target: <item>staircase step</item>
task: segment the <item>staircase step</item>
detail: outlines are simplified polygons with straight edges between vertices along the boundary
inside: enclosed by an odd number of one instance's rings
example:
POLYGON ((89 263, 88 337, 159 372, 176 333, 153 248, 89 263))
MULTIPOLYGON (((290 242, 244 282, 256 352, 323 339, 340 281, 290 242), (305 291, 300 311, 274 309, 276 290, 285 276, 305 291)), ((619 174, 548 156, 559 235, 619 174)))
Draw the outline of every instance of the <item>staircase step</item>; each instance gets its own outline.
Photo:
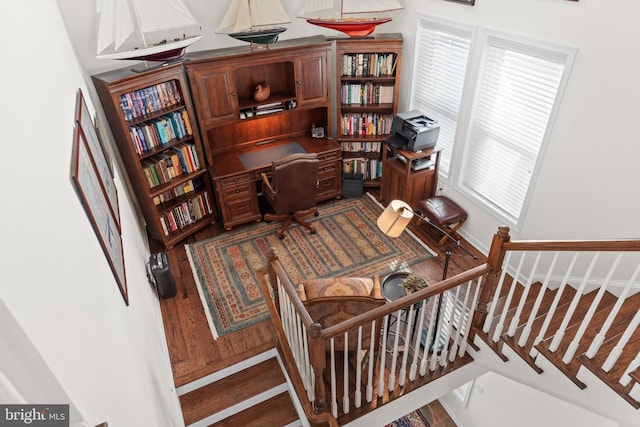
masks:
POLYGON ((255 405, 248 409, 217 422, 212 426, 221 427, 233 427, 237 426, 250 427, 277 426, 302 425, 293 423, 299 418, 288 392, 283 392, 270 399, 255 405))
POLYGON ((180 396, 180 401, 186 426, 228 408, 245 401, 266 391, 287 383, 276 358, 270 358, 266 360, 209 384, 203 386, 180 396))
MULTIPOLYGON (((553 337, 548 338, 536 347, 544 356, 579 387, 583 390, 587 386, 577 378, 582 363, 576 358, 587 350, 597 333, 603 325, 611 309, 617 300, 615 296, 609 292, 605 292, 582 338, 578 344, 578 348, 572 360, 567 365, 561 360, 576 334, 583 320, 584 316, 592 304, 593 298, 587 298, 581 299, 562 340, 555 352, 551 352, 549 348, 552 341, 553 337)), ((594 291, 589 294, 594 294, 598 291, 594 291)))
MULTIPOLYGON (((506 280, 501 291, 501 295, 497 301, 489 332, 485 333, 480 330, 477 333, 494 352, 505 361, 509 360, 502 351, 503 341, 494 342, 492 338, 497 328, 506 303, 508 291, 508 286, 506 280)), ((520 284, 516 284, 516 288, 509 304, 508 310, 504 321, 503 332, 505 332, 516 313, 519 302, 525 290, 524 286, 520 284)), ((541 283, 537 282, 532 284, 530 289, 527 295, 527 299, 520 317, 526 319, 532 307, 537 296, 541 289, 541 283)))
MULTIPOLYGON (((522 323, 517 329, 513 337, 503 335, 502 340, 538 373, 544 372, 535 362, 535 357, 529 356, 536 338, 541 330, 548 312, 557 294, 558 289, 547 289, 544 296, 536 317, 531 326, 531 330, 524 346, 519 346, 518 343, 522 335, 528 319, 528 316, 522 318, 522 323)), ((549 324, 545 338, 560 325, 566 311, 576 292, 574 288, 570 286, 565 286, 559 300, 555 311, 549 324)))
POLYGON ((636 409, 640 409, 640 401, 631 397, 630 392, 636 383, 633 379, 627 386, 622 386, 619 381, 629 365, 637 355, 637 349, 640 348, 640 328, 637 328, 632 335, 625 348, 612 369, 608 373, 601 368, 611 352, 620 339, 622 333, 609 337, 604 341, 597 354, 591 359, 582 354, 579 358, 582 364, 601 380, 628 402, 636 409))

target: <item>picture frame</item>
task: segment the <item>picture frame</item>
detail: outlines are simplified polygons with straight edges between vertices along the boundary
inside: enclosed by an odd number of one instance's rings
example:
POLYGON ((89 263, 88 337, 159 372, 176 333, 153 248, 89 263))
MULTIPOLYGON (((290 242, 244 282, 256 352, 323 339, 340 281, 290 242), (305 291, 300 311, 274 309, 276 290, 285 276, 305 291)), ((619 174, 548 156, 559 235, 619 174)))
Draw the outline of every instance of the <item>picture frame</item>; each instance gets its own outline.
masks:
POLYGON ((75 121, 88 144, 94 166, 98 174, 111 210, 116 222, 119 231, 121 231, 119 205, 117 191, 113 179, 113 163, 109 151, 99 136, 93 121, 91 117, 81 89, 78 89, 76 97, 75 121))
POLYGON ((447 1, 460 3, 473 6, 475 4, 475 0, 447 0, 447 1))
POLYGON ((120 292, 127 306, 129 302, 121 234, 102 184, 102 178, 99 174, 91 153, 90 144, 81 130, 79 124, 75 123, 73 132, 72 151, 72 158, 70 176, 73 186, 88 217, 113 274, 120 292))

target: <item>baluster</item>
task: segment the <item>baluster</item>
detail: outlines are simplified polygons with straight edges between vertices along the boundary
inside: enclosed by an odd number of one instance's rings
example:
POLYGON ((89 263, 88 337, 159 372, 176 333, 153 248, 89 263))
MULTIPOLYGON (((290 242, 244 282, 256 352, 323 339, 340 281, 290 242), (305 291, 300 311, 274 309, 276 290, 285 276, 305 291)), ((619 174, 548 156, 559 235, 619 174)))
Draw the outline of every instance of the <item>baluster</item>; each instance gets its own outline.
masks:
MULTIPOLYGON (((420 375, 423 376, 425 375, 429 359, 429 350, 433 347, 437 351, 434 346, 433 335, 436 327, 437 308, 439 295, 434 295, 434 304, 431 304, 432 308, 429 323, 426 342, 421 361, 420 370, 420 375)), ((434 353, 432 353, 431 357, 434 358, 434 353)))
POLYGON ((607 289, 611 279, 618 266, 624 252, 620 252, 613 263, 602 285, 599 289, 597 294, 582 321, 573 339, 569 345, 562 359, 563 363, 568 364, 573 358, 578 348, 579 343, 583 336, 596 311, 599 304, 607 289))
POLYGON ((409 309, 407 316, 407 321, 405 330, 404 343, 404 347, 399 376, 399 384, 401 387, 404 386, 406 379, 406 368, 411 339, 412 326, 413 322, 414 308, 413 304, 409 309))
POLYGON ((626 345, 633 334, 640 324, 640 310, 638 310, 635 315, 618 342, 605 361, 602 368, 605 372, 609 372, 613 367, 622 353, 626 345))
POLYGON ((358 329, 357 347, 356 360, 356 387, 354 396, 355 400, 354 404, 355 408, 359 408, 361 405, 361 387, 362 355, 362 326, 359 326, 358 329))
POLYGON ((337 418, 338 414, 337 399, 336 371, 335 364, 335 339, 331 337, 330 342, 330 352, 331 374, 331 386, 330 384, 331 392, 331 401, 332 415, 337 418))
MULTIPOLYGON (((443 319, 444 317, 441 313, 436 320, 435 332, 433 338, 432 346, 432 350, 429 369, 433 372, 436 368, 438 361, 439 352, 440 336, 442 332, 443 319)), ((439 299, 438 304, 442 307, 444 297, 444 293, 439 294, 439 299)))
POLYGON ((629 374, 640 366, 640 352, 638 352, 638 353, 634 359, 627 368, 622 376, 619 381, 621 385, 626 387, 632 379, 630 375, 629 374))
POLYGON ((492 342, 497 342, 500 340, 508 312, 516 289, 518 285, 518 281, 520 276, 520 272, 526 255, 526 251, 522 253, 518 267, 516 272, 514 276, 501 314, 497 325, 492 338, 492 342))
POLYGON ((577 260, 579 252, 575 252, 566 271, 565 275, 560 283, 560 285, 555 297, 549 310, 546 315, 542 326, 533 344, 529 353, 530 357, 536 357, 539 351, 534 347, 543 340, 546 334, 547 330, 554 315, 568 281, 570 275, 577 260))
POLYGON ((345 331, 344 336, 343 361, 343 411, 345 414, 349 413, 350 406, 349 393, 349 378, 348 365, 349 353, 348 355, 349 347, 349 335, 348 331, 345 331))
POLYGON ((599 256, 599 251, 593 256, 585 274, 584 275, 581 283, 571 303, 559 328, 555 333, 549 348, 550 352, 555 352, 558 348, 566 332, 569 322, 575 311, 583 294, 594 267, 599 256))
POLYGON ((637 277, 640 272, 640 264, 638 264, 634 272, 624 288, 612 310, 609 314, 603 326, 592 342, 586 354, 587 357, 592 358, 594 357, 604 341, 606 335, 620 309, 630 292, 637 277))
POLYGON ((548 284, 559 255, 559 252, 556 251, 549 267, 546 275, 540 290, 526 324, 523 329, 517 344, 520 347, 525 347, 530 334, 532 330, 533 323, 536 318, 547 289, 548 289, 548 284))
POLYGON ((309 340, 306 328, 303 328, 304 345, 305 365, 305 370, 307 377, 307 381, 305 384, 309 401, 312 402, 315 400, 315 391, 313 383, 313 378, 314 378, 312 366, 310 361, 309 348, 309 340))
POLYGON ((384 316, 382 332, 382 343, 380 351, 381 351, 381 358, 379 370, 378 391, 378 396, 382 398, 384 391, 385 366, 386 358, 386 345, 388 329, 389 318, 390 316, 388 314, 384 316))
MULTIPOLYGON (((467 282, 466 287, 465 294, 460 316, 457 323, 456 333, 453 339, 452 345, 449 354, 449 362, 453 362, 455 360, 458 347, 460 340, 464 339, 464 331, 463 326, 465 322, 466 317, 467 305, 469 296, 471 293, 471 282, 467 282)), ((461 287, 465 285, 460 285, 461 287)))
POLYGON ((492 300, 489 309, 488 313, 483 326, 483 333, 489 333, 497 304, 499 300, 502 288, 506 275, 511 256, 513 252, 509 251, 506 256, 498 283, 492 300))
POLYGON ((472 328, 472 321, 476 311, 481 287, 483 276, 478 277, 478 282, 475 288, 474 298, 471 306, 467 324, 464 331, 464 336, 461 343, 458 354, 459 357, 462 357, 465 353, 468 342, 467 337, 469 337, 471 326, 472 328))
POLYGON ((451 312, 448 320, 447 321, 447 326, 445 342, 442 352, 440 356, 440 365, 444 368, 447 364, 447 360, 448 356, 449 346, 453 329, 453 325, 455 321, 455 313, 458 301, 459 301, 459 294, 462 286, 457 286, 456 291, 452 305, 451 312))
POLYGON ((417 363, 420 352, 422 333, 424 324, 424 320, 427 302, 428 299, 421 300, 422 301, 419 313, 418 329, 415 335, 415 342, 414 346, 415 350, 413 356, 412 363, 410 368, 409 379, 410 381, 414 381, 416 377, 417 369, 417 363))
MULTIPOLYGON (((369 352, 368 359, 368 374, 366 392, 366 398, 367 402, 371 402, 373 397, 373 382, 374 362, 376 358, 375 350, 376 346, 375 345, 377 341, 379 345, 379 337, 376 337, 375 332, 376 332, 376 319, 371 324, 371 335, 369 352)), ((382 321, 380 318, 378 321, 382 321)))
POLYGON ((400 332, 400 325, 401 313, 402 309, 400 309, 395 312, 396 320, 396 324, 394 341, 392 353, 391 372, 389 378, 388 389, 391 393, 395 387, 396 374, 396 370, 398 351, 398 344, 400 332))
POLYGON ((511 322, 507 332, 507 336, 513 337, 520 323, 520 318, 525 304, 528 298, 528 295, 530 291, 534 276, 536 272, 542 252, 538 251, 525 286, 523 293, 521 296, 516 312, 514 316, 511 320, 511 322))

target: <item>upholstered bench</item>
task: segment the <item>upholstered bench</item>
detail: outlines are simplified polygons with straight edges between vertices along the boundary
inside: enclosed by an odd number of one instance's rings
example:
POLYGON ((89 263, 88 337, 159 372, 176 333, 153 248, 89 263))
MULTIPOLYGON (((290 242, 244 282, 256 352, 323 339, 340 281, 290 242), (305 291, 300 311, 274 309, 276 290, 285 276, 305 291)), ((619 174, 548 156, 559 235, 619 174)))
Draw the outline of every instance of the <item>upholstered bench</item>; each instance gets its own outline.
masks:
MULTIPOLYGON (((428 199, 418 202, 417 207, 419 212, 430 221, 455 238, 457 238, 457 232, 467 219, 467 212, 452 200, 445 196, 433 196, 428 199)), ((444 245, 448 238, 445 234, 439 242, 440 246, 444 245)))

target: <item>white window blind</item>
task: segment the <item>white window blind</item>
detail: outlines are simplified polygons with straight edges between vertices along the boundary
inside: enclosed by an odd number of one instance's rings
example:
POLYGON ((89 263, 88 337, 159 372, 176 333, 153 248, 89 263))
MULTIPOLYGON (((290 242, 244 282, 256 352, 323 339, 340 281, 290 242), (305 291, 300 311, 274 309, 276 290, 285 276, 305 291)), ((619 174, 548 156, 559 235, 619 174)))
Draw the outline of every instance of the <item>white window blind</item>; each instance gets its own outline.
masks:
POLYGON ((461 99, 467 67, 471 42, 472 32, 470 28, 446 24, 421 17, 418 21, 414 57, 414 67, 412 75, 410 105, 410 110, 416 109, 429 117, 438 121, 440 125, 440 131, 438 141, 438 147, 443 149, 440 160, 440 174, 446 177, 449 171, 461 99))
POLYGON ((539 161, 557 106, 561 89, 564 85, 574 54, 573 50, 519 41, 496 34, 488 34, 472 117, 463 156, 463 163, 460 173, 461 188, 473 197, 487 205, 513 226, 517 226, 532 190, 532 180, 539 166, 539 161))

